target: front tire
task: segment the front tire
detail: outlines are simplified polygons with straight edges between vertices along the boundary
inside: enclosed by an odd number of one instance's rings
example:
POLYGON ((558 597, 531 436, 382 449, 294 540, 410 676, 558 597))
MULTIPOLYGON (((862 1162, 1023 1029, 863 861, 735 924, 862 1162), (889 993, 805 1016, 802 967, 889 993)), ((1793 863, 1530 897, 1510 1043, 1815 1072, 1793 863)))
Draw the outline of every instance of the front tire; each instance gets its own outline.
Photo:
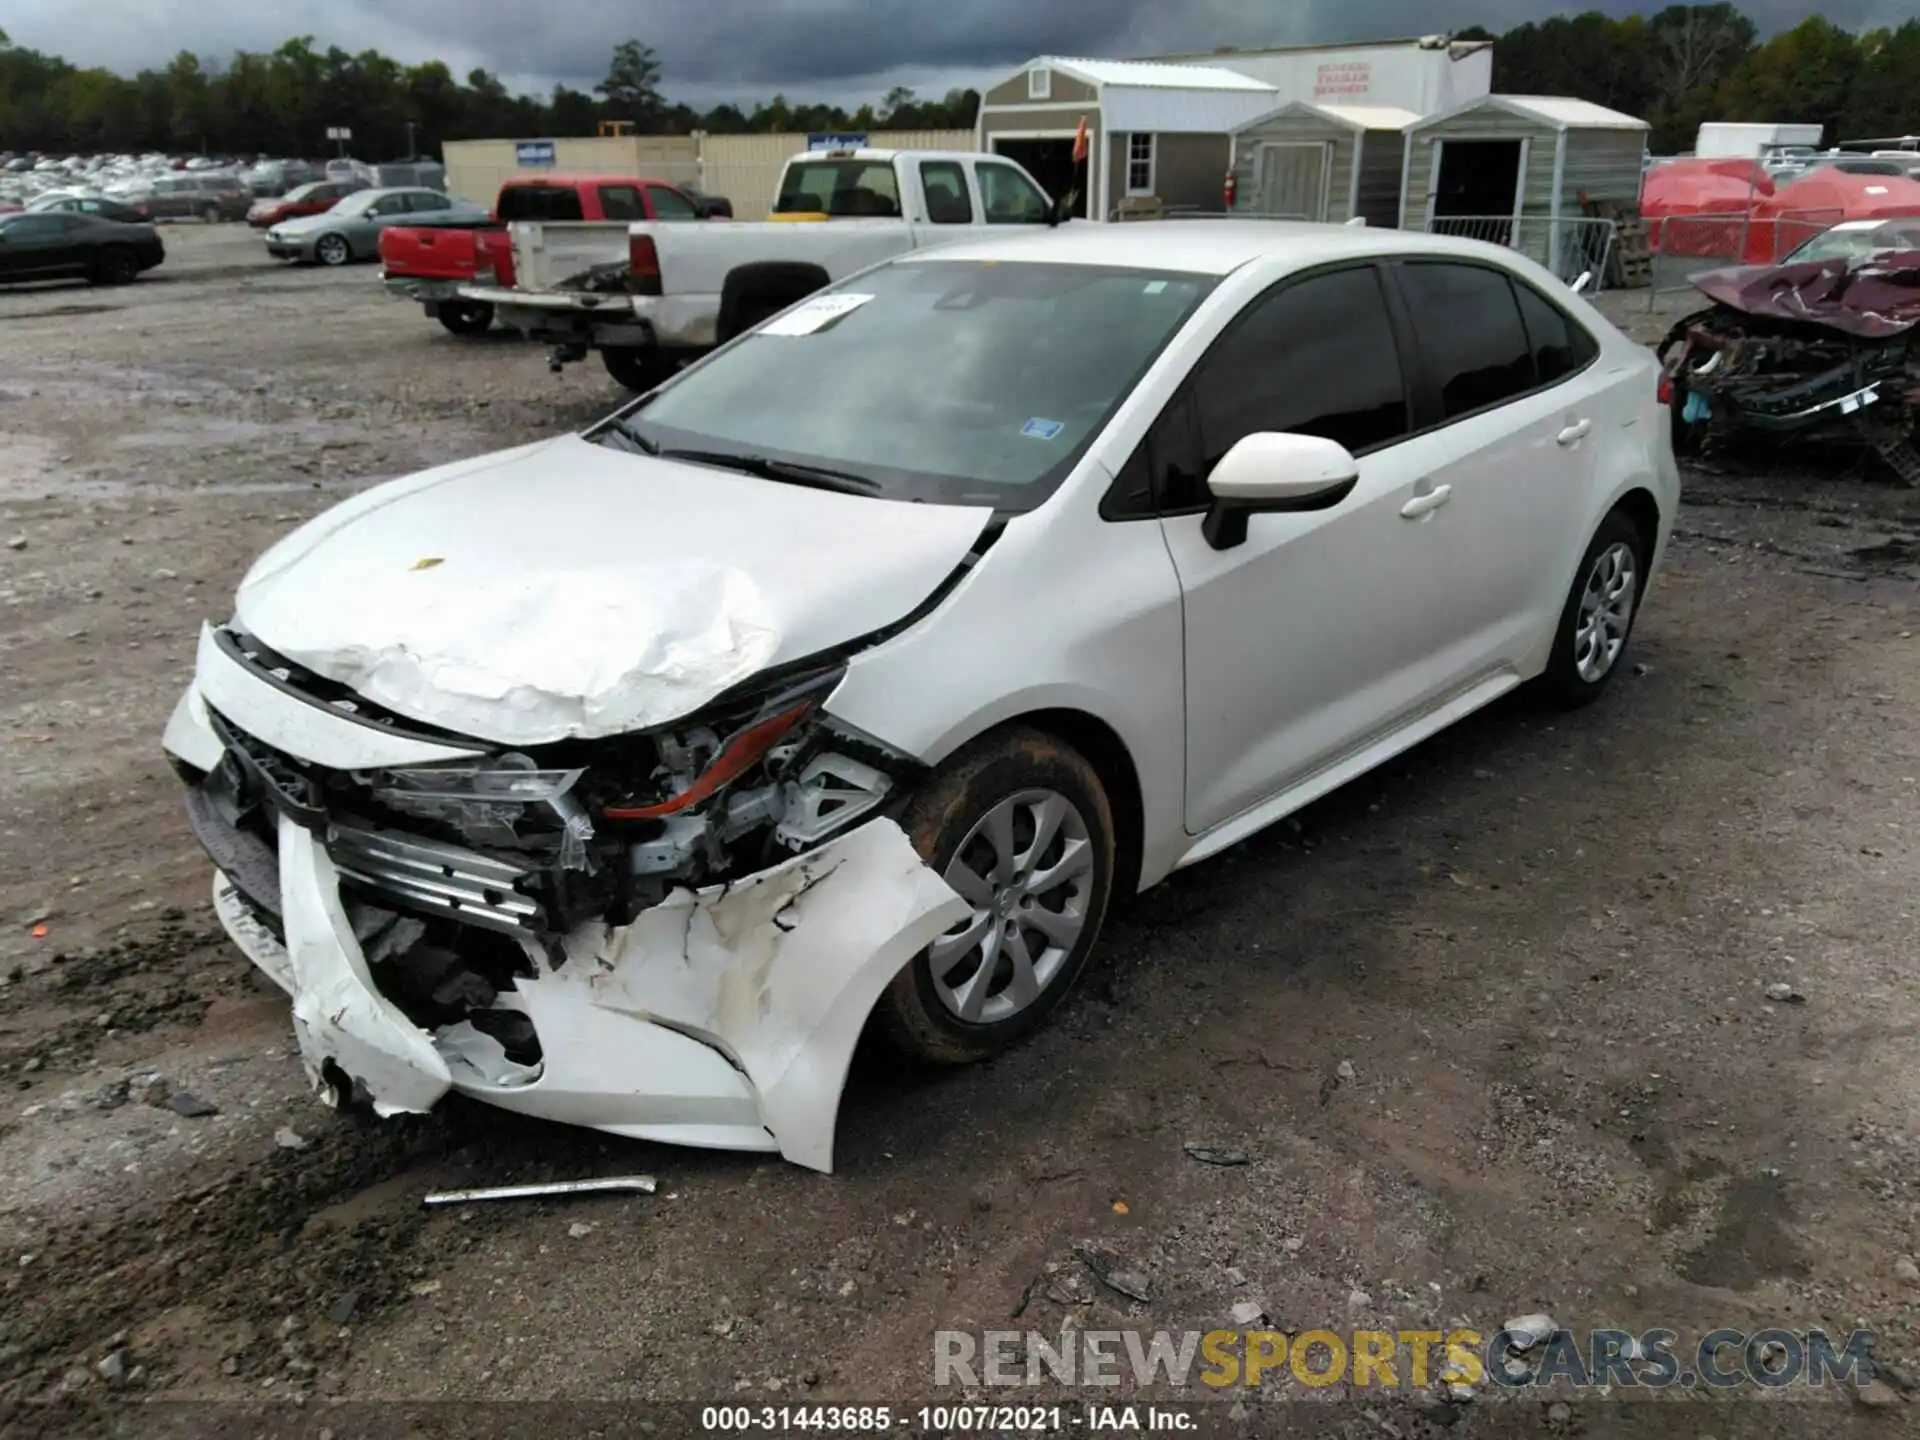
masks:
POLYGON ((1104 920, 1115 872, 1115 833, 1110 803, 1098 775, 1085 758, 1047 733, 1015 728, 977 742, 940 768, 911 800, 900 821, 921 856, 973 907, 973 913, 911 962, 887 988, 875 1018, 878 1032, 893 1048, 911 1058, 949 1065, 976 1063, 1005 1049, 1042 1024, 1064 999, 1086 966, 1104 920))
POLYGON ((95 284, 113 286, 125 285, 133 282, 138 272, 138 263, 132 251, 120 246, 110 246, 101 252, 96 262, 92 279, 95 284))
POLYGON ((673 375, 678 369, 678 359, 655 347, 610 347, 601 350, 604 365, 610 377, 626 389, 639 393, 651 391, 673 375))
POLYGON ((438 309, 436 317, 445 329, 455 335, 465 337, 483 335, 492 327, 494 316, 493 306, 485 302, 443 302, 438 309))
POLYGON ((314 252, 317 262, 324 266, 337 267, 346 265, 352 258, 351 248, 345 237, 335 233, 330 233, 320 237, 315 243, 314 252))
POLYGON ((1650 564, 1652 542, 1624 512, 1616 509, 1604 518, 1582 558, 1555 633, 1552 652, 1541 682, 1544 695, 1562 708, 1576 708, 1596 701, 1618 669, 1637 616, 1650 564))

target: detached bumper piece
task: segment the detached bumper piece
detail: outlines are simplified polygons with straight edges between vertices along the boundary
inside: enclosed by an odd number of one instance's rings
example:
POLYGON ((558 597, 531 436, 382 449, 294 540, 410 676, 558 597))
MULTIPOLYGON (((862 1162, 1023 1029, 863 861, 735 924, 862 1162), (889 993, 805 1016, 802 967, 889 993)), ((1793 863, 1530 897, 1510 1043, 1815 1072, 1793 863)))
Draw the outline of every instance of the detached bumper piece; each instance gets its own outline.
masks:
POLYGON ((806 1167, 830 1171, 839 1098, 855 1045, 886 984, 922 949, 969 913, 966 904, 919 857, 893 820, 874 818, 812 850, 723 885, 674 889, 627 924, 562 918, 540 867, 340 812, 310 766, 279 749, 298 735, 325 749, 317 724, 354 728, 334 742, 403 752, 417 737, 388 735, 264 681, 244 692, 227 658, 203 650, 203 680, 249 719, 243 732, 195 684, 169 724, 166 746, 189 776, 188 819, 216 865, 214 906, 231 939, 291 1000, 296 1039, 309 1080, 329 1103, 368 1102, 381 1115, 427 1111, 451 1090, 523 1114, 671 1144, 779 1153, 806 1167))

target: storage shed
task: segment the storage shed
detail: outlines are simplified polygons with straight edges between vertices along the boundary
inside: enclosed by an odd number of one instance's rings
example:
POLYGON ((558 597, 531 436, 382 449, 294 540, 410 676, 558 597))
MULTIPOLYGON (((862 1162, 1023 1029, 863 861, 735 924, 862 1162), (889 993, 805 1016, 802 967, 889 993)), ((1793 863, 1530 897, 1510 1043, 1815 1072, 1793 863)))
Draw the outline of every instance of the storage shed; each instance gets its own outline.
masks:
POLYGON ((1593 247, 1603 224, 1584 217, 1583 200, 1612 206, 1621 214, 1637 214, 1648 128, 1646 121, 1585 101, 1570 98, 1493 94, 1418 121, 1407 130, 1402 227, 1459 234, 1512 246, 1568 277, 1597 260, 1593 247))
POLYGON ((1275 108, 1280 100, 1272 86, 1232 71, 1208 66, 1039 57, 984 93, 977 123, 979 148, 1017 160, 1056 197, 1081 186, 1080 215, 1104 220, 1122 208, 1217 211, 1222 208, 1222 185, 1230 157, 1230 132, 1246 121, 1275 108), (1072 161, 1074 138, 1084 119, 1091 145, 1084 173, 1072 161))
POLYGON ((1388 107, 1329 105, 1293 102, 1244 124, 1231 137, 1236 213, 1340 223, 1360 215, 1369 225, 1391 227, 1399 225, 1405 130, 1421 118, 1413 111, 1388 107))

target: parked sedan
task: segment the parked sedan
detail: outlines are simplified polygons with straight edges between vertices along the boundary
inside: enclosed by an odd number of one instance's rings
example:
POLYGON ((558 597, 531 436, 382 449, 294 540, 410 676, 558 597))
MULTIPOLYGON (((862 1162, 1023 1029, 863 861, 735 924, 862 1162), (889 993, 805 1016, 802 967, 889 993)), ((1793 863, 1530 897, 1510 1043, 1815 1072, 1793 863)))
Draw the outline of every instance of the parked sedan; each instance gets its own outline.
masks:
POLYGON ((27 213, 70 212, 97 216, 105 219, 128 224, 146 224, 151 217, 134 205, 106 196, 87 193, 42 194, 28 204, 27 213))
POLYGON ((80 212, 54 211, 0 216, 0 284, 78 277, 99 284, 125 284, 164 261, 164 246, 150 223, 130 224, 80 212))
POLYGON ((364 189, 343 199, 326 212, 276 224, 265 233, 269 253, 277 258, 334 266, 377 258, 380 230, 388 224, 417 225, 482 223, 490 217, 486 209, 427 188, 364 189))
POLYGON ((1110 903, 1228 847, 1526 683, 1563 706, 1595 701, 1617 672, 1680 499, 1654 359, 1536 263, 1484 244, 1388 229, 1144 221, 956 243, 904 255, 800 301, 585 432, 459 462, 365 491, 282 540, 242 579, 234 612, 202 630, 195 676, 166 733, 195 830, 218 864, 214 904, 234 941, 292 997, 297 1041, 313 1083, 337 1099, 418 1112, 452 1089, 516 1111, 661 1141, 762 1150, 830 1169, 841 1082, 863 1031, 938 1063, 974 1062, 1006 1048, 1058 1007, 1087 963, 1110 903))
POLYGON ((325 213, 347 196, 369 188, 364 181, 354 179, 341 181, 322 181, 305 184, 288 191, 283 197, 257 200, 247 212, 247 224, 258 229, 268 229, 284 221, 325 213))

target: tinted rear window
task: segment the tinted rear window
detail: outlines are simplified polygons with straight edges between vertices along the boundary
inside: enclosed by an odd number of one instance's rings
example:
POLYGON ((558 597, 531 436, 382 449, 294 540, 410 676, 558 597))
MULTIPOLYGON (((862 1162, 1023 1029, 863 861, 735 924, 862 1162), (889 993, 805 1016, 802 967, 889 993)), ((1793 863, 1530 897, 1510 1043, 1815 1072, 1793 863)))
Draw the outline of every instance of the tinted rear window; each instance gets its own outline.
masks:
POLYGON ((1531 346, 1540 384, 1550 384, 1585 367, 1598 353, 1598 344, 1586 329, 1526 284, 1516 282, 1514 288, 1531 346))
POLYGON ((1414 262, 1399 268, 1399 282, 1429 376, 1439 393, 1445 421, 1465 416, 1531 390, 1536 383, 1533 357, 1513 292, 1504 273, 1465 264, 1414 262))
POLYGON ((498 216, 503 221, 567 222, 584 220, 584 215, 578 192, 571 188, 540 185, 512 186, 503 192, 499 201, 498 216))

